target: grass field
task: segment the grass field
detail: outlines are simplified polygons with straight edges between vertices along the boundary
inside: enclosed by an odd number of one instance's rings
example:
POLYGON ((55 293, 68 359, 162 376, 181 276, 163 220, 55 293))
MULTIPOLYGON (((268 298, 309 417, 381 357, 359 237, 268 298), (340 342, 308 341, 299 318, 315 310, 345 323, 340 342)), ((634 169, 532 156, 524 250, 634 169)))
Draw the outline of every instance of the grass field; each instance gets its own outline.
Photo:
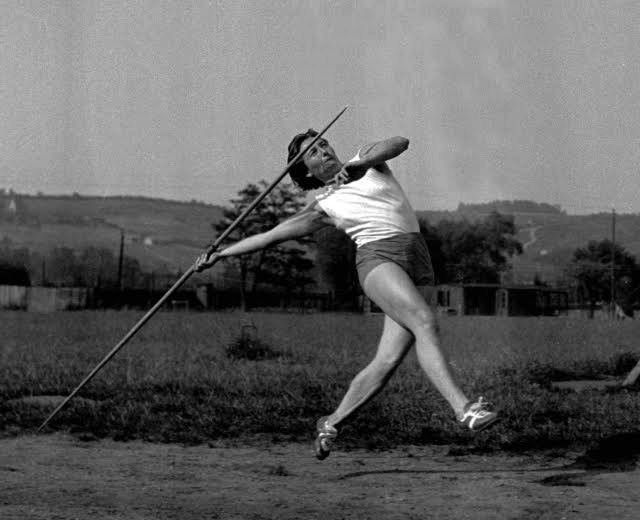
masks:
MULTIPOLYGON (((264 433, 274 440, 310 440, 316 418, 334 408, 351 379, 373 354, 382 323, 381 316, 350 314, 210 313, 158 313, 54 420, 51 428, 123 440, 136 438, 162 442, 198 443, 220 438, 244 441, 264 433), (258 361, 229 355, 228 350, 236 343, 243 325, 253 324, 268 356, 258 361)), ((443 342, 458 377, 468 394, 486 396, 501 411, 503 419, 495 428, 476 436, 458 427, 448 407, 421 372, 412 352, 384 391, 341 430, 342 446, 386 447, 403 444, 460 443, 483 449, 525 449, 582 445, 620 432, 637 431, 640 412, 640 388, 574 392, 553 390, 550 381, 608 374, 622 378, 640 356, 640 322, 609 322, 567 318, 493 318, 452 317, 441 320, 443 342)), ((53 408, 30 396, 67 395, 142 316, 135 312, 82 312, 50 314, 0 312, 4 331, 0 347, 0 435, 8 436, 35 429, 53 408)))

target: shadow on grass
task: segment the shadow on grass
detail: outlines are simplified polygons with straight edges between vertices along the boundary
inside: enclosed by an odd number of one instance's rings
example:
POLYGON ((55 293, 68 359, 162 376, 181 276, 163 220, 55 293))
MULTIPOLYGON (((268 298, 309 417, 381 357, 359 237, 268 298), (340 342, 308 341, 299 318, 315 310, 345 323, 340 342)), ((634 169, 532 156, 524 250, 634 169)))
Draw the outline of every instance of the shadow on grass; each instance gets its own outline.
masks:
POLYGON ((604 439, 578 457, 571 464, 548 468, 532 468, 528 469, 516 468, 485 467, 480 469, 449 469, 445 470, 431 469, 395 469, 350 472, 337 478, 337 480, 344 480, 372 475, 421 474, 426 475, 441 475, 462 474, 466 475, 483 474, 529 474, 555 472, 560 472, 542 479, 536 482, 548 486, 587 486, 586 479, 597 474, 628 472, 637 470, 640 459, 640 431, 615 435, 604 439))
POLYGON ((586 485, 585 479, 592 476, 605 473, 618 473, 636 471, 640 460, 640 431, 610 436, 602 440, 579 457, 572 463, 563 467, 562 470, 573 471, 580 470, 581 473, 552 475, 539 481, 542 485, 553 486, 581 486, 586 485))
POLYGON ((587 380, 593 381, 611 379, 617 379, 621 381, 635 366, 639 359, 639 355, 634 352, 623 352, 605 360, 580 360, 560 368, 551 364, 536 362, 525 367, 526 379, 547 388, 551 388, 555 382, 587 380))
POLYGON ((539 473, 545 473, 551 471, 564 469, 561 467, 556 468, 543 468, 521 469, 507 468, 509 469, 499 468, 490 468, 473 470, 465 469, 440 470, 434 469, 429 470, 411 469, 397 469, 383 470, 361 471, 348 473, 339 477, 338 480, 343 480, 371 475, 398 474, 431 474, 435 475, 442 474, 442 475, 457 474, 473 475, 478 474, 495 474, 499 473, 514 474, 539 473))

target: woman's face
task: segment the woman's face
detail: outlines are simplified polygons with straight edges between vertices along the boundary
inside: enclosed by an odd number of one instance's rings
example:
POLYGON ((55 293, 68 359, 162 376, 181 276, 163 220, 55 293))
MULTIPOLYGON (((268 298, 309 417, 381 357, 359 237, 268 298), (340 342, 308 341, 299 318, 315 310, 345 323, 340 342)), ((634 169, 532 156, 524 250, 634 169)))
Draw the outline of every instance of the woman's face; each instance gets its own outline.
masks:
MULTIPOLYGON (((303 161, 308 170, 308 175, 312 176, 325 183, 332 179, 338 173, 342 167, 342 163, 340 162, 333 149, 325 139, 321 138, 310 149, 306 151, 303 157, 303 161)), ((302 145, 304 149, 314 138, 306 138, 302 145)))

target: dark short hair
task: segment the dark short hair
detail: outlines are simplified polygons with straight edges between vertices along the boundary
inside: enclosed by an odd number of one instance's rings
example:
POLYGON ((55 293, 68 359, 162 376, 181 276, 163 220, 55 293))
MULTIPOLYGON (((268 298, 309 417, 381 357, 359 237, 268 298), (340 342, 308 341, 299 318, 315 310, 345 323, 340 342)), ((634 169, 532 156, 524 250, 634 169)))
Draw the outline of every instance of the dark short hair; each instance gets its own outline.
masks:
MULTIPOLYGON (((307 177, 308 170, 301 157, 290 169, 289 172, 291 179, 297 186, 306 191, 323 187, 324 183, 314 177, 307 177)), ((318 132, 313 129, 310 129, 305 132, 295 135, 288 146, 288 163, 295 158, 300 151, 303 142, 308 138, 312 138, 317 136, 318 132)))

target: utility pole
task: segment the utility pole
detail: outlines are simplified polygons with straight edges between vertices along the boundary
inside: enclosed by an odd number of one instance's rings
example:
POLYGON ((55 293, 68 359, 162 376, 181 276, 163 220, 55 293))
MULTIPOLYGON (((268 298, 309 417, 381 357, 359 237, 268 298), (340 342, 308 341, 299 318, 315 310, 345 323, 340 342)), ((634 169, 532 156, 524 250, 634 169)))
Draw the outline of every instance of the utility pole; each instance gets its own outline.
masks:
POLYGON ((614 317, 615 315, 615 262, 616 240, 615 232, 616 222, 616 217, 615 208, 612 208, 611 235, 611 262, 610 279, 610 283, 611 305, 610 303, 611 316, 614 317))
POLYGON ((123 289, 123 273, 124 239, 124 231, 122 228, 120 231, 120 245, 119 252, 118 275, 118 286, 121 292, 123 289))

